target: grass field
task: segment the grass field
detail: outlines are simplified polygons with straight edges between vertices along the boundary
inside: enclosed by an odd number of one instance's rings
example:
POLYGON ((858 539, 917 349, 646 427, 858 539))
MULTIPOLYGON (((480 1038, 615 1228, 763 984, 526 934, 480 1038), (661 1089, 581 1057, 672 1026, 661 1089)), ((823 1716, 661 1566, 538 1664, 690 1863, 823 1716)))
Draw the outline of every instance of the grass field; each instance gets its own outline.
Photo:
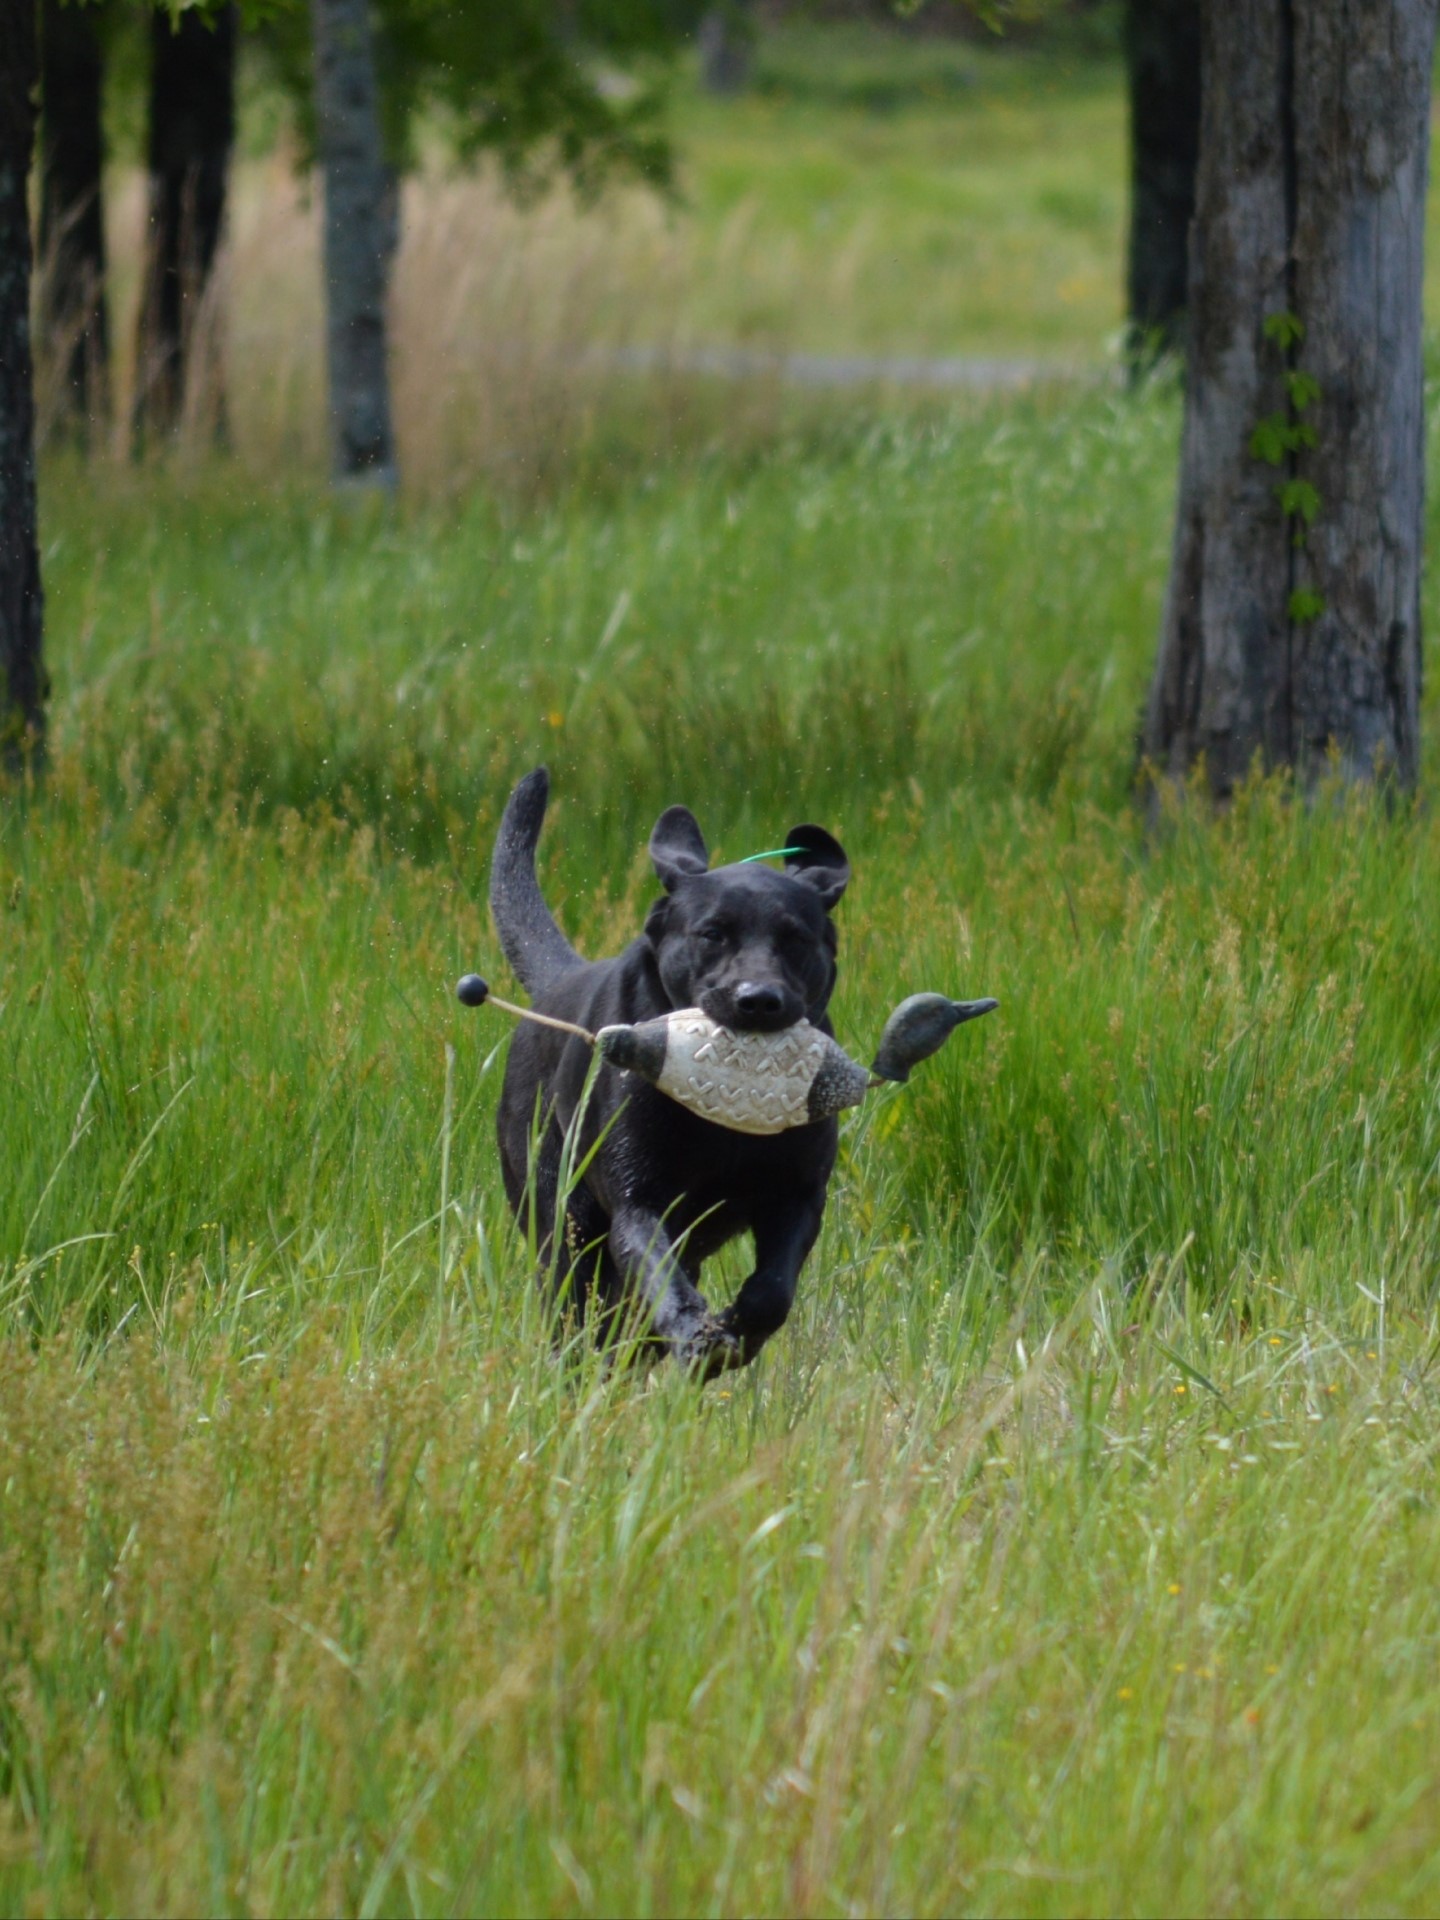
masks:
MULTIPOLYGON (((376 510, 229 461, 142 471, 51 458, 43 476, 55 756, 48 788, 0 815, 0 1905, 3 1912, 1431 1912, 1440 1896, 1439 1403, 1440 823, 1334 794, 1305 811, 1258 784, 1219 822, 1180 802, 1146 835, 1130 799, 1133 741, 1164 585, 1179 406, 1160 388, 981 399, 919 418, 863 407, 565 474, 538 494, 499 486, 376 510), (825 821, 850 850, 837 1029, 862 1054, 902 992, 1000 995, 1002 1010, 848 1122, 826 1224, 790 1325, 755 1368, 714 1388, 553 1359, 527 1256, 501 1205, 491 1125, 506 1029, 454 1003, 453 978, 473 965, 504 981, 482 903, 489 842, 510 781, 544 759, 558 795, 542 858, 548 894, 582 950, 613 950, 653 896, 643 842, 660 807, 685 798, 724 858, 772 845, 794 818, 825 821)), ((715 1294, 744 1277, 739 1251, 712 1271, 715 1294)))

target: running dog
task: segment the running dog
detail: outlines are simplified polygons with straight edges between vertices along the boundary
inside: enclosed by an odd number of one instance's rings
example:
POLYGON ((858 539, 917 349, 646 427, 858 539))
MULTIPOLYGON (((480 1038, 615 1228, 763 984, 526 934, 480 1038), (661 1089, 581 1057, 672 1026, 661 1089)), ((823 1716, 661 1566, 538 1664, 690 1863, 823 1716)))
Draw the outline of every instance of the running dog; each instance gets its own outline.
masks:
MULTIPOLYGON (((581 1126, 576 1166, 598 1139, 600 1146, 565 1199, 560 1246, 555 1243, 565 1133, 574 1120, 592 1058, 583 1040, 527 1022, 512 1038, 498 1116, 499 1145, 507 1197, 522 1222, 533 1200, 538 1245, 567 1305, 603 1338, 628 1327, 705 1379, 752 1360, 789 1317, 803 1264, 818 1234, 839 1137, 833 1117, 763 1137, 733 1131, 693 1114, 636 1076, 602 1063, 581 1126), (746 1231, 754 1237, 754 1269, 724 1311, 713 1312, 699 1289, 703 1261, 746 1231)), ((839 842, 818 826, 801 825, 786 835, 786 871, 746 861, 709 871, 707 846, 693 814, 677 805, 660 815, 648 847, 664 895, 651 907, 640 936, 615 958, 587 963, 573 950, 544 902, 534 866, 548 798, 548 773, 539 768, 514 789, 496 838, 489 902, 505 955, 539 1011, 594 1031, 695 1006, 730 1030, 776 1032, 804 1019, 828 1034, 827 1008, 836 982, 835 909, 849 883, 849 865, 839 842)))

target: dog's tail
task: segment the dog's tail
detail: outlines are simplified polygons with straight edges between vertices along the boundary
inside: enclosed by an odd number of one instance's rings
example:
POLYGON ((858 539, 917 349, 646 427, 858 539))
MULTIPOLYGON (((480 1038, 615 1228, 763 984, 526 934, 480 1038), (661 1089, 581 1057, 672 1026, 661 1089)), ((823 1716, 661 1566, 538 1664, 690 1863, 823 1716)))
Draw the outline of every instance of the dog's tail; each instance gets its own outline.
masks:
POLYGON ((535 854, 546 810, 549 787, 548 771, 541 767, 522 780, 511 795, 497 835, 489 882, 489 902, 503 951, 518 978, 533 998, 566 972, 583 963, 561 931, 543 900, 535 870, 535 854))

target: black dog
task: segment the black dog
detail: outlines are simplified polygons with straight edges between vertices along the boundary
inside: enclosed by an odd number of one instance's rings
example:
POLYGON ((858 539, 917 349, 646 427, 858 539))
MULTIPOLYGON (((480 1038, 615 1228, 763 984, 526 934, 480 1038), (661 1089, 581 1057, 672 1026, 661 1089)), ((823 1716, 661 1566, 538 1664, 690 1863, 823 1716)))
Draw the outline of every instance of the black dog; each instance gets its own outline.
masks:
MULTIPOLYGON (((692 1113, 635 1076, 602 1064, 580 1134, 581 1155, 604 1133, 599 1150, 568 1198, 561 1248, 553 1247, 564 1135, 576 1112, 592 1056, 583 1041, 528 1022, 513 1037, 498 1116, 499 1143, 507 1195, 518 1217, 527 1208, 528 1157, 538 1107, 541 1125, 533 1191, 541 1258, 553 1261, 564 1299, 603 1334, 627 1323, 706 1376, 751 1361, 789 1315, 801 1267, 818 1234, 838 1138, 833 1118, 761 1138, 723 1128, 692 1113), (703 1259, 746 1230, 754 1237, 755 1267, 728 1310, 713 1315, 697 1287, 703 1259)), ((786 873, 748 862, 707 871, 707 847, 692 813, 677 805, 660 816, 648 848, 666 895, 650 909, 642 935, 616 958, 587 964, 569 945, 542 899, 533 862, 549 792, 543 768, 526 777, 511 796, 497 838, 490 885, 491 908, 505 954, 539 1010, 595 1031, 607 1024, 640 1022, 695 1005, 730 1029, 776 1031, 804 1018, 829 1034, 826 1011, 836 980, 836 935, 830 915, 846 888, 850 868, 838 842, 809 824, 790 830, 786 873)))

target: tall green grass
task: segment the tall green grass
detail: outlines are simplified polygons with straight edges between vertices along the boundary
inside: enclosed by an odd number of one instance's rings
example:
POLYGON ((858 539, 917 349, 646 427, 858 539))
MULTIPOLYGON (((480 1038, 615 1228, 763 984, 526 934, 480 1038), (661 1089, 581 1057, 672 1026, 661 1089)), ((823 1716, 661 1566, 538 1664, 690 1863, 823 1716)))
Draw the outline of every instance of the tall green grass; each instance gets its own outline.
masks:
MULTIPOLYGON (((1178 407, 1160 390, 974 406, 943 419, 812 432, 761 458, 718 453, 528 510, 476 501, 382 514, 210 470, 192 481, 48 468, 44 501, 55 695, 53 775, 0 822, 0 1905, 44 1911, 1428 1911, 1436 1898, 1436 1321, 1440 846, 1432 813, 1335 793, 1305 809, 1258 780, 1221 820, 1179 798, 1147 832, 1130 801, 1134 727, 1159 619, 1178 407), (685 799, 724 858, 755 851, 807 816, 842 835, 856 870, 841 920, 840 1038, 862 1055, 903 992, 997 993, 1002 1010, 848 1121, 825 1227, 792 1321, 756 1368, 713 1389, 553 1355, 522 1241, 504 1215, 491 1133, 505 1029, 453 1002, 460 970, 500 971, 482 902, 490 837, 512 778, 543 758, 555 775, 544 884, 583 951, 614 951, 653 896, 643 842, 661 806, 685 799)), ((740 1248, 706 1275, 718 1295, 744 1277, 740 1248)))
POLYGON ((298 1347, 231 1358, 178 1313, 160 1346, 135 1337, 97 1364, 83 1349, 10 1343, 0 1357, 7 1683, 0 1701, 1 1888, 7 1909, 185 1912, 885 1912, 1430 1911, 1436 1897, 1434 1400, 1391 1354, 1327 1335, 1220 1338, 1165 1291, 1138 1300, 1100 1283, 1046 1342, 1027 1343, 961 1271, 938 1311, 904 1275, 890 1279, 892 1321, 924 1311, 923 1358, 884 1338, 875 1361, 811 1302, 764 1374, 705 1397, 663 1375, 649 1392, 537 1361, 516 1313, 456 1312, 412 1340, 354 1357, 322 1324, 298 1347), (1165 1358, 1181 1342, 1213 1392, 1165 1358))
MULTIPOLYGON (((558 796, 544 855, 552 894, 582 948, 602 952, 629 937, 653 888, 642 845, 660 807, 683 794, 724 857, 773 843, 795 814, 824 818, 850 845, 858 879, 843 909, 842 1035, 862 1051, 899 994, 929 984, 1002 996, 1000 1020, 958 1044, 891 1113, 888 1174, 925 1221, 958 1212, 1013 1253, 1042 1243, 1139 1271, 1190 1236, 1189 1262, 1217 1298, 1316 1259, 1337 1287, 1366 1247, 1396 1271, 1423 1273, 1433 1248, 1434 831, 1428 814, 1387 819, 1359 800, 1303 811, 1261 786, 1213 827, 1181 807, 1147 840, 1126 799, 1163 563, 1174 406, 1162 395, 991 411, 932 430, 889 426, 740 469, 721 460, 603 505, 576 499, 529 519, 483 507, 398 518, 136 484, 102 511, 85 477, 70 477, 51 506, 57 762, 50 795, 5 837, 16 1086, 2 1244, 28 1259, 78 1232, 112 1235, 35 1294, 53 1318, 119 1241, 177 1261, 201 1258, 217 1214, 247 1243, 326 1206, 341 1213, 373 1269, 395 1208, 409 1222, 433 1187, 438 1078, 447 1041, 468 1061, 502 1036, 451 1004, 453 974, 495 958, 481 903, 490 837, 509 783, 548 760, 558 796), (236 1129, 223 1117, 260 1099, 296 1128, 236 1129), (378 1123, 395 1149, 382 1171, 359 1144, 378 1123), (106 1207, 78 1206, 100 1156, 106 1207)), ((478 1178, 487 1124, 468 1105, 460 1166, 478 1178)), ((138 1291, 123 1269, 104 1284, 127 1306, 138 1291)))

